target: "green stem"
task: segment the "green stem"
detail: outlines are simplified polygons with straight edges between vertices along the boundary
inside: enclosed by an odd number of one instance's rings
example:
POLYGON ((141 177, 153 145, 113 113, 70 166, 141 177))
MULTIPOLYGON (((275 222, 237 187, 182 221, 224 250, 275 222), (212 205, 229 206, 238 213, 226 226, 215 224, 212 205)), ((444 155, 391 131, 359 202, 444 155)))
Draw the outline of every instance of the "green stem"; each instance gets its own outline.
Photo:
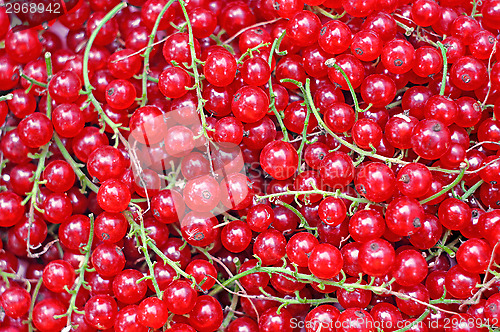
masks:
POLYGON ((87 94, 90 101, 94 106, 96 110, 101 117, 112 129, 115 135, 116 143, 118 142, 116 137, 120 134, 118 130, 119 124, 115 124, 106 114, 103 110, 100 104, 91 91, 94 89, 91 84, 89 79, 88 72, 89 54, 95 39, 97 35, 104 25, 110 20, 122 9, 127 6, 127 2, 121 2, 105 15, 94 31, 93 31, 88 40, 85 49, 83 59, 83 76, 85 92, 83 93, 87 94))
POLYGON ((475 192, 484 182, 484 180, 480 180, 477 182, 472 186, 462 195, 461 199, 464 200, 468 198, 470 196, 475 193, 475 192))
POLYGON ((150 55, 156 34, 161 20, 163 16, 175 0, 169 0, 163 8, 159 14, 156 20, 151 33, 149 37, 148 43, 145 51, 144 52, 144 62, 142 80, 142 94, 141 107, 147 105, 147 87, 149 67, 150 55))
POLYGON ((79 290, 85 282, 85 276, 86 270, 89 264, 90 258, 92 251, 92 244, 94 236, 94 216, 90 214, 90 228, 88 241, 83 250, 85 253, 84 257, 77 272, 78 272, 77 281, 73 289, 72 294, 67 312, 67 326, 71 326, 71 317, 76 308, 76 302, 79 290))
POLYGON ((146 232, 143 219, 141 216, 140 225, 140 235, 142 243, 141 249, 142 249, 149 271, 151 278, 152 283, 156 294, 159 299, 161 300, 163 296, 163 292, 160 290, 159 286, 155 277, 154 269, 154 265, 152 262, 148 252, 148 244, 153 241, 149 237, 148 239, 146 232))
MULTIPOLYGON (((275 102, 276 96, 274 93, 272 86, 272 79, 270 76, 268 84, 269 88, 270 104, 270 108, 273 112, 279 124, 284 137, 283 140, 288 143, 289 137, 288 132, 285 125, 284 126, 283 117, 280 113, 276 108, 275 102)), ((280 38, 275 39, 271 47, 270 53, 268 61, 269 67, 272 68, 272 62, 273 56, 275 51, 278 51, 280 45, 284 37, 285 37, 286 31, 282 31, 284 32, 278 37, 280 38)))
POLYGON ((444 194, 450 190, 458 184, 459 184, 465 174, 466 168, 462 168, 459 174, 455 179, 453 182, 446 186, 440 191, 429 197, 420 201, 420 204, 425 204, 440 196, 444 194))
POLYGON ((0 102, 4 101, 8 101, 13 99, 13 94, 11 93, 8 94, 3 96, 0 96, 0 102))
POLYGON ((34 331, 32 324, 33 320, 33 311, 36 301, 36 299, 41 288, 43 282, 43 278, 41 276, 35 287, 31 296, 31 301, 28 318, 28 327, 30 332, 34 331))
POLYGON ((67 162, 71 165, 73 170, 79 179, 81 184, 88 187, 93 191, 97 193, 99 188, 91 181, 87 177, 80 168, 79 164, 75 162, 67 150, 57 134, 54 131, 53 138, 61 153, 67 162))
POLYGON ((344 11, 340 14, 336 15, 334 15, 331 13, 318 6, 311 7, 321 14, 329 18, 336 20, 341 18, 347 14, 346 11, 344 11))
POLYGON ((27 235, 27 253, 28 257, 32 257, 31 250, 31 246, 30 242, 31 230, 34 219, 34 210, 37 204, 37 199, 39 191, 40 178, 45 167, 45 162, 48 154, 50 143, 48 143, 42 147, 42 150, 38 159, 38 163, 37 167, 33 176, 33 187, 31 191, 27 196, 23 203, 27 203, 26 199, 30 199, 29 219, 28 217, 29 223, 27 235))
POLYGON ((416 325, 420 323, 430 314, 430 310, 428 308, 427 311, 426 309, 422 315, 421 315, 414 321, 403 328, 399 329, 393 332, 405 332, 407 331, 416 325))
POLYGON ((199 61, 196 57, 196 51, 194 45, 194 38, 191 23, 183 0, 179 0, 179 3, 186 21, 186 25, 187 27, 189 40, 190 54, 192 59, 191 64, 191 68, 193 71, 195 83, 197 97, 198 101, 197 110, 200 116, 202 126, 203 134, 207 140, 207 149, 208 157, 210 157, 209 148, 209 144, 210 138, 207 131, 207 127, 206 116, 203 109, 206 101, 202 95, 202 90, 201 77, 198 71, 198 61, 199 61))
POLYGON ((260 201, 260 200, 269 199, 272 201, 272 199, 277 197, 289 195, 293 195, 297 196, 302 195, 317 194, 322 195, 325 197, 329 196, 340 197, 347 199, 354 202, 360 203, 364 203, 368 204, 373 202, 363 198, 357 198, 338 192, 333 192, 316 189, 315 190, 299 191, 289 191, 270 194, 262 196, 256 196, 256 199, 260 201))
MULTIPOLYGON (((311 113, 311 109, 309 105, 310 104, 306 102, 307 111, 306 116, 304 122, 304 126, 302 132, 301 144, 300 145, 298 151, 297 149, 298 159, 298 171, 299 175, 303 170, 302 167, 302 160, 303 152, 307 139, 307 131, 309 123, 309 121, 311 113)), ((306 84, 306 86, 309 82, 309 79, 307 79, 306 84)))
POLYGON ((26 75, 21 71, 20 74, 20 76, 32 84, 39 86, 43 88, 47 88, 48 86, 48 84, 40 82, 26 75))
POLYGON ((332 67, 338 70, 346 81, 347 85, 353 99, 355 108, 356 115, 356 119, 357 121, 359 111, 360 112, 362 112, 362 110, 360 109, 356 94, 348 76, 342 68, 336 63, 334 58, 330 58, 332 59, 328 59, 325 63, 328 67, 332 67))
POLYGON ((439 94, 442 95, 444 95, 446 87, 447 73, 448 67, 447 54, 447 50, 445 46, 440 42, 438 40, 437 44, 439 47, 440 48, 443 60, 443 75, 440 90, 439 94))
MULTIPOLYGON (((47 82, 51 82, 50 81, 52 77, 52 67, 51 56, 50 52, 46 52, 45 55, 45 61, 47 73, 47 82)), ((47 93, 46 98, 46 114, 49 119, 51 118, 52 108, 52 98, 49 93, 47 93)))
MULTIPOLYGON (((194 280, 192 276, 188 274, 182 269, 180 267, 178 263, 173 261, 164 254, 153 242, 146 233, 146 242, 148 247, 158 256, 162 259, 165 264, 167 264, 175 270, 177 274, 182 276, 187 279, 194 280)), ((131 233, 140 234, 142 237, 141 230, 141 226, 137 224, 129 212, 123 212, 123 216, 124 215, 128 221, 131 228, 131 233)), ((152 276, 154 283, 154 273, 152 276)), ((149 253, 146 254, 149 255, 149 253)))

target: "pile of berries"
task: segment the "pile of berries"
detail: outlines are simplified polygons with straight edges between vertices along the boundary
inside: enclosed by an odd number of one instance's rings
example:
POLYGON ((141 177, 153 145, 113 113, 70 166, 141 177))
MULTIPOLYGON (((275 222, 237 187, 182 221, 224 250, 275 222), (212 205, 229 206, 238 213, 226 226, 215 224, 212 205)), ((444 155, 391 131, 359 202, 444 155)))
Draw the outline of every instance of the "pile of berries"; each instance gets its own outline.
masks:
POLYGON ((68 12, 54 15, 58 2, 38 1, 35 6, 5 4, 0 13, 0 331, 233 332, 391 332, 418 331, 483 332, 500 330, 500 118, 500 0, 187 0, 66 0, 68 12))

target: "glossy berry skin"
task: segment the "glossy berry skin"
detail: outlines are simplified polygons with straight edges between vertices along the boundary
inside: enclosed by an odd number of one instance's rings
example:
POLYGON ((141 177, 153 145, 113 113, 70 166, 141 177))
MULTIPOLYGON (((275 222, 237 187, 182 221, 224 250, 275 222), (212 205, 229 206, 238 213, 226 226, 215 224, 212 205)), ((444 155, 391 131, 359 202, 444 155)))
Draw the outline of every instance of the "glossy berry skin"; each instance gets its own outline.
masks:
POLYGON ((363 99, 366 103, 371 104, 375 107, 384 107, 392 101, 396 95, 396 86, 394 82, 391 78, 386 75, 374 74, 367 77, 363 82, 361 86, 361 94, 363 99))
POLYGON ((128 223, 123 214, 119 213, 115 213, 101 212, 95 219, 95 234, 99 240, 112 243, 115 243, 122 239, 127 234, 128 223))
POLYGON ((289 21, 286 30, 286 35, 297 45, 302 47, 309 46, 315 43, 319 36, 321 27, 321 22, 317 15, 309 11, 304 10, 295 14, 289 21))
POLYGON ((92 263, 98 273, 104 277, 111 277, 117 275, 121 271, 122 271, 125 265, 125 257, 120 247, 110 243, 101 243, 93 252, 91 258, 92 263))
MULTIPOLYGON (((397 298, 396 303, 399 310, 404 314, 413 316, 417 316, 421 314, 426 310, 426 306, 420 303, 414 301, 397 298)), ((414 286, 404 287, 400 287, 399 292, 417 299, 423 302, 428 303, 430 299, 429 292, 423 284, 418 284, 414 286)))
POLYGON ((231 109, 236 119, 244 123, 253 123, 259 121, 267 114, 269 105, 269 99, 268 97, 261 88, 253 86, 244 86, 236 92, 232 100, 231 109))
POLYGON ((290 178, 296 172, 298 165, 298 157, 295 148, 290 143, 282 141, 273 141, 265 146, 260 155, 260 162, 263 169, 276 180, 284 180, 290 178))
POLYGON ((217 277, 217 271, 214 266, 214 265, 207 261, 202 259, 195 259, 189 263, 189 264, 186 268, 186 273, 193 276, 201 289, 204 291, 209 290, 215 283, 215 279, 213 279, 217 277))
POLYGON ((413 68, 413 72, 417 75, 421 77, 430 77, 438 73, 442 70, 443 62, 442 57, 440 53, 436 48, 428 46, 422 46, 415 51, 415 62, 413 68))
POLYGON ((120 332, 130 332, 134 331, 141 332, 147 332, 148 328, 142 325, 138 322, 137 315, 137 311, 138 305, 129 305, 122 308, 118 311, 115 322, 114 327, 115 331, 120 332))
POLYGON ((166 304, 169 311, 175 314, 179 315, 183 315, 189 313, 194 307, 196 303, 197 297, 197 292, 192 288, 190 283, 184 280, 176 280, 170 285, 166 289, 164 295, 164 301, 166 304))
POLYGON ((336 329, 337 332, 356 332, 354 331, 363 332, 375 332, 376 330, 374 327, 373 317, 369 313, 364 310, 360 308, 350 308, 341 312, 337 320, 337 324, 341 327, 336 329))
POLYGON ((320 32, 318 42, 319 46, 326 52, 330 54, 339 54, 345 51, 348 47, 351 42, 351 31, 349 27, 344 23, 338 20, 332 20, 323 25, 320 32))
POLYGON ((9 227, 14 225, 20 221, 24 214, 25 209, 22 203, 22 198, 16 194, 11 192, 2 192, 0 195, 0 227, 9 227))
POLYGON ((127 304, 132 304, 137 302, 141 300, 145 295, 147 290, 147 286, 145 281, 138 282, 143 276, 143 274, 137 270, 133 269, 127 269, 122 271, 115 276, 113 280, 113 293, 118 301, 127 304))
POLYGON ((73 185, 75 181, 75 174, 70 164, 65 161, 61 160, 54 160, 47 165, 43 173, 43 178, 47 180, 46 187, 54 192, 61 193, 68 191, 73 185))
POLYGON ((61 137, 65 137, 70 138, 78 135, 85 125, 85 121, 83 112, 74 104, 63 104, 56 107, 52 112, 52 122, 54 129, 61 137))
POLYGON ((207 295, 199 296, 194 307, 191 311, 189 315, 189 324, 197 330, 201 330, 209 332, 216 331, 222 323, 223 319, 223 312, 220 303, 214 298, 207 295))
POLYGON ((281 260, 284 256, 286 252, 286 240, 282 233, 278 231, 273 229, 269 229, 259 234, 256 239, 253 248, 254 253, 261 259, 264 265, 271 265, 275 264, 281 260))
POLYGON ((162 327, 166 322, 168 318, 168 311, 167 306, 165 302, 155 297, 149 297, 143 300, 142 300, 137 309, 137 314, 138 322, 142 325, 148 327, 157 329, 162 327))
POLYGON ((41 43, 35 30, 33 29, 24 29, 20 31, 10 30, 5 37, 5 48, 6 52, 10 58, 17 62, 25 64, 29 62, 38 58, 41 53, 43 48, 41 43))
POLYGON ((186 204, 191 210, 201 212, 208 212, 217 206, 220 201, 220 194, 219 185, 213 177, 209 175, 203 175, 205 176, 198 177, 187 182, 184 191, 184 200, 186 204))
POLYGON ((394 249, 390 243, 380 238, 378 239, 374 239, 364 243, 359 249, 358 258, 358 263, 362 271, 367 274, 375 277, 384 276, 393 265, 395 258, 395 253, 394 249))
POLYGON ((278 314, 277 307, 273 307, 268 309, 260 316, 259 321, 259 331, 264 332, 278 331, 287 332, 292 332, 293 330, 290 323, 292 316, 288 310, 283 307, 278 314))
POLYGON ((323 199, 320 204, 318 210, 318 215, 321 220, 325 223, 331 225, 336 226, 342 223, 345 218, 347 211, 346 205, 341 199, 334 197, 328 197, 323 199))
POLYGON ((167 224, 172 223, 178 221, 183 217, 185 210, 185 204, 181 194, 174 190, 162 190, 152 198, 151 205, 154 217, 159 221, 167 224))
POLYGON ((335 133, 341 133, 346 132, 350 130, 354 124, 356 119, 354 109, 345 103, 341 102, 334 102, 325 110, 324 115, 324 120, 328 128, 335 133))
POLYGON ((50 95, 56 102, 60 104, 65 103, 71 103, 76 101, 79 97, 79 93, 81 86, 80 80, 77 75, 72 72, 68 71, 60 71, 54 75, 50 81, 48 86, 48 90, 50 95))
POLYGON ((484 305, 484 314, 485 318, 490 319, 498 319, 500 316, 500 294, 495 294, 493 295, 487 299, 485 304, 484 305))
POLYGON ((109 179, 104 181, 99 189, 97 196, 97 200, 100 207, 104 210, 108 212, 115 213, 121 212, 127 208, 131 198, 130 190, 120 181, 113 179, 109 179))
POLYGON ((305 319, 306 332, 312 332, 316 331, 321 325, 321 329, 326 332, 335 332, 335 322, 340 314, 340 312, 337 308, 332 305, 325 304, 317 307, 311 310, 307 315, 305 319))
POLYGON ((68 262, 61 260, 55 260, 48 263, 43 272, 43 280, 44 286, 53 292, 58 293, 65 291, 65 288, 71 289, 75 280, 76 275, 74 270, 72 266, 68 262))
POLYGON ((481 282, 480 275, 475 273, 471 273, 466 271, 458 265, 455 265, 447 271, 445 279, 445 286, 448 293, 452 296, 458 299, 464 299, 469 297, 473 295, 477 290, 476 285, 481 282))
POLYGON ((367 149, 373 146, 378 145, 383 136, 382 130, 378 124, 374 121, 370 119, 364 118, 359 120, 353 125, 352 132, 352 136, 355 144, 362 148, 367 149))
POLYGON ((372 162, 362 168, 358 173, 355 179, 356 190, 369 200, 376 202, 381 202, 390 198, 394 191, 396 183, 394 174, 391 169, 384 164, 379 162, 372 162))
POLYGON ((53 128, 52 123, 45 114, 36 112, 29 115, 20 122, 18 126, 18 130, 19 136, 22 142, 27 146, 31 148, 37 148, 42 146, 46 144, 51 140, 53 132, 53 128))
POLYGON ((54 316, 62 315, 66 313, 67 309, 63 303, 58 300, 54 298, 48 298, 42 300, 35 305, 33 311, 33 323, 36 328, 42 332, 49 332, 62 330, 66 324, 66 319, 60 318, 55 319, 54 316))
POLYGON ((415 247, 419 249, 428 249, 434 246, 442 236, 443 229, 437 217, 433 215, 429 214, 425 214, 423 220, 419 229, 409 237, 411 244, 415 247))
POLYGON ((389 229, 396 234, 403 236, 407 236, 416 232, 421 226, 424 216, 424 211, 419 202, 415 199, 403 196, 404 197, 399 197, 389 203, 386 213, 386 222, 389 229))
POLYGON ((407 72, 412 69, 414 61, 415 55, 415 51, 413 47, 410 43, 405 40, 399 39, 394 39, 386 44, 382 50, 381 59, 384 66, 386 68, 392 73, 397 74, 403 74, 407 72))
POLYGON ((349 231, 353 239, 357 242, 363 243, 368 241, 374 239, 381 237, 384 233, 385 229, 385 223, 382 215, 378 211, 372 210, 360 210, 355 213, 349 220, 349 231))
POLYGON ((160 74, 159 79, 158 85, 160 90, 165 97, 170 98, 179 98, 185 95, 188 91, 186 88, 190 87, 191 83, 191 78, 184 69, 177 67, 171 67, 166 69, 160 74))
POLYGON ((184 217, 181 222, 181 229, 183 237, 186 241, 192 245, 199 246, 206 246, 212 243, 215 239, 217 235, 217 230, 213 228, 217 223, 217 219, 209 212, 196 212, 192 211, 185 216, 184 217))
POLYGON ((291 261, 299 266, 304 267, 308 266, 309 257, 311 252, 315 246, 319 244, 318 240, 311 234, 306 232, 301 232, 292 236, 288 242, 286 246, 286 250, 287 256, 291 261))
POLYGON ((221 236, 222 245, 228 250, 232 252, 237 253, 244 251, 248 246, 252 239, 252 232, 250 228, 247 224, 242 221, 236 220, 227 225, 222 229, 221 236))
POLYGON ((481 87, 486 81, 487 76, 486 67, 482 62, 472 57, 465 56, 461 58, 452 65, 450 72, 450 76, 451 82, 455 85, 460 89, 466 91, 470 91, 475 90, 481 87))
POLYGON ((271 75, 271 70, 268 63, 263 59, 259 57, 254 57, 246 60, 243 63, 240 70, 242 78, 246 84, 256 86, 261 86, 267 83, 271 75))
POLYGON ((464 227, 471 218, 471 210, 469 206, 465 203, 455 198, 448 198, 440 204, 438 212, 439 219, 442 225, 447 228, 453 230, 458 230, 464 227))
POLYGON ((411 163, 406 165, 398 172, 397 177, 397 184, 398 188, 403 195, 414 198, 421 197, 427 193, 431 187, 432 181, 432 174, 427 167, 419 163, 411 163))
POLYGON ((490 245, 485 241, 480 239, 472 238, 463 243, 459 248, 456 254, 457 263, 466 271, 472 273, 484 273, 488 267, 490 260, 492 251, 490 245))
POLYGON ((320 175, 324 183, 333 189, 341 189, 347 186, 354 178, 354 166, 352 160, 346 153, 338 151, 334 151, 336 152, 331 152, 325 156, 321 162, 319 167, 320 175))
POLYGON ((422 255, 418 251, 409 249, 401 252, 397 255, 395 259, 394 264, 392 271, 392 275, 396 280, 397 283, 402 286, 413 286, 419 283, 424 280, 427 275, 427 263, 422 255))
POLYGON ((204 74, 206 78, 209 83, 215 86, 221 87, 228 86, 234 79, 236 73, 237 67, 236 61, 233 55, 228 52, 219 51, 221 52, 214 52, 208 56, 204 66, 204 74))
POLYGON ((12 318, 18 318, 22 316, 28 312, 30 307, 31 302, 31 298, 29 293, 23 288, 17 287, 11 287, 3 292, 0 298, 0 302, 4 310, 6 315, 12 318))
POLYGON ((451 143, 451 138, 449 130, 444 124, 437 120, 431 119, 426 119, 420 122, 414 127, 413 134, 411 141, 413 150, 420 156, 425 159, 434 160, 443 156, 447 151, 451 143))
POLYGON ((116 302, 111 296, 107 295, 95 295, 88 300, 85 305, 85 320, 93 327, 97 329, 107 329, 111 328, 114 324, 116 315, 118 310, 116 302))
POLYGON ((127 80, 122 79, 118 79, 111 82, 106 86, 106 93, 105 95, 106 101, 110 107, 119 110, 128 109, 135 102, 136 92, 135 88, 132 83, 127 80))
POLYGON ((412 7, 411 16, 414 22, 418 25, 423 27, 427 27, 432 25, 436 23, 439 19, 439 6, 436 2, 429 0, 416 0, 412 7))
MULTIPOLYGON (((363 80, 365 76, 365 72, 364 67, 360 60, 354 56, 349 54, 342 54, 335 58, 335 64, 341 67, 346 74, 353 88, 355 89, 361 85, 363 80)), ((328 75, 330 80, 334 85, 338 86, 343 90, 348 90, 349 88, 345 79, 339 70, 334 67, 330 67, 328 70, 328 75)))
POLYGON ((241 317, 234 320, 229 324, 227 328, 227 332, 239 332, 244 331, 253 332, 258 331, 258 324, 252 319, 248 317, 241 317))
POLYGON ((339 273, 342 268, 343 264, 343 260, 342 255, 339 250, 330 244, 324 243, 323 244, 319 244, 314 247, 310 254, 308 264, 309 269, 313 274, 319 278, 324 279, 329 279, 335 276, 339 273))

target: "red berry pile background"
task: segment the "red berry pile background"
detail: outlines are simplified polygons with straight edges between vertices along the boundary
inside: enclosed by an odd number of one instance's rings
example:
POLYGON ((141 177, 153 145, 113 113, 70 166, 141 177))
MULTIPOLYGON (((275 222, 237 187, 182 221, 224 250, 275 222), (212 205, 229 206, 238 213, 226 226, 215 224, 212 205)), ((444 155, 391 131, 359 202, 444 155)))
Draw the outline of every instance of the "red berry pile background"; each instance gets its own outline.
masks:
POLYGON ((500 0, 492 0, 226 0, 84 0, 56 19, 20 6, 0 6, 0 331, 235 332, 428 332, 484 332, 500 330, 500 121, 500 0))

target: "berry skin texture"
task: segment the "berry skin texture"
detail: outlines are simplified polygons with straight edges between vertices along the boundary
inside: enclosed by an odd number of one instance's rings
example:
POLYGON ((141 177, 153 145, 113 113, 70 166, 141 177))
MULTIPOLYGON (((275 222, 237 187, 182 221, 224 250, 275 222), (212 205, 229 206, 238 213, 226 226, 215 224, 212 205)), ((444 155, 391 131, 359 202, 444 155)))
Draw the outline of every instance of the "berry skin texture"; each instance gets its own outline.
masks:
POLYGON ((116 213, 121 212, 126 209, 130 201, 131 197, 130 190, 121 182, 117 180, 113 179, 109 179, 104 181, 99 189, 97 196, 97 200, 100 207, 107 212, 116 213))
POLYGON ((324 243, 326 244, 317 244, 310 253, 308 265, 309 269, 313 274, 319 278, 324 279, 329 279, 335 276, 339 273, 342 268, 343 264, 343 259, 341 254, 339 250, 332 245, 324 243))
POLYGON ((6 315, 12 318, 18 318, 22 316, 28 312, 31 302, 31 298, 29 293, 25 289, 18 287, 12 287, 3 292, 0 298, 0 302, 2 306, 5 311, 6 315))

